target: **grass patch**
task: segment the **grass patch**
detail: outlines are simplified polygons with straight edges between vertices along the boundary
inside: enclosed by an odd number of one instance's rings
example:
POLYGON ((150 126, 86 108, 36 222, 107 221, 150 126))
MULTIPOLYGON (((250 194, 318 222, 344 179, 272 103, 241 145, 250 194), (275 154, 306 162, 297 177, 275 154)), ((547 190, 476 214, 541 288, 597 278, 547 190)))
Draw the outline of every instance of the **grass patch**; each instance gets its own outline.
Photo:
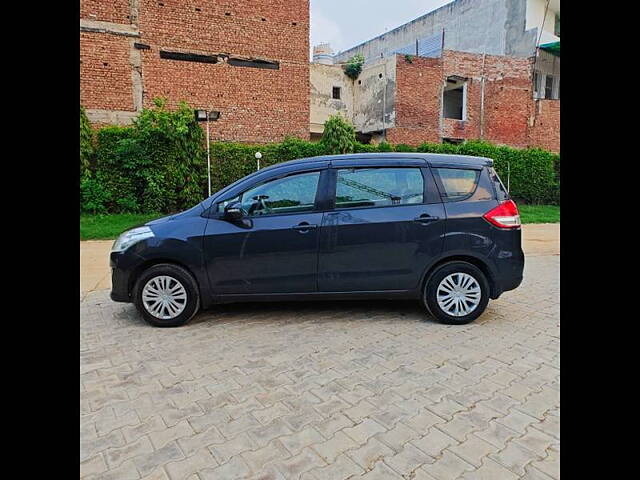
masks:
POLYGON ((126 230, 163 216, 165 214, 154 213, 156 214, 124 214, 102 215, 80 215, 80 240, 106 239, 114 239, 120 234, 126 230))
POLYGON ((560 206, 552 205, 518 205, 522 224, 533 223, 556 223, 560 222, 560 206))
MULTIPOLYGON (((157 213, 155 214, 123 214, 101 215, 80 215, 80 240, 105 239, 114 239, 121 233, 126 230, 160 217, 165 215, 157 213)), ((522 223, 556 223, 560 222, 560 207, 552 205, 518 205, 522 223)))

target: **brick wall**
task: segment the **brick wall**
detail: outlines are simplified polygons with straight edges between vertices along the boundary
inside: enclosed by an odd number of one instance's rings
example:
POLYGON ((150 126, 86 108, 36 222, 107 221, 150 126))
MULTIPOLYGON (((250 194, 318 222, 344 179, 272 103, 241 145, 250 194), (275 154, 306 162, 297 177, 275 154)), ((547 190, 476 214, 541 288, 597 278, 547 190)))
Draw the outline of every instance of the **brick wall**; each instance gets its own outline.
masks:
POLYGON ((131 10, 130 6, 131 0, 80 0, 80 18, 90 19, 91 20, 111 22, 125 24, 131 23, 131 10))
POLYGON ((133 101, 131 67, 129 58, 130 54, 130 39, 126 37, 100 33, 80 32, 80 102, 86 109, 106 109, 134 111, 133 101))
POLYGON ((556 152, 560 150, 560 100, 536 100, 533 107, 533 116, 534 120, 533 125, 530 130, 530 145, 556 152))
MULTIPOLYGON (((184 100, 195 108, 210 108, 221 111, 221 119, 212 126, 212 139, 251 142, 278 141, 289 135, 309 138, 310 87, 309 82, 309 0, 235 0, 200 2, 180 0, 131 0, 136 7, 139 31, 128 38, 110 33, 81 33, 81 50, 91 66, 81 68, 81 102, 90 101, 91 105, 83 103, 87 108, 129 110, 135 106, 136 88, 132 84, 132 72, 138 55, 141 84, 139 91, 141 106, 150 107, 155 97, 166 97, 171 108, 184 100), (117 57, 109 62, 120 65, 128 62, 128 79, 118 69, 118 76, 107 77, 97 66, 109 50, 101 50, 100 45, 118 44, 117 57), (218 56, 219 62, 214 64, 160 58, 160 50, 218 56), (278 69, 233 66, 225 62, 227 56, 232 58, 261 59, 280 63, 278 69), (137 50, 133 48, 134 41, 146 45, 148 49, 137 50), (128 41, 130 47, 125 53, 122 49, 128 41)), ((83 5, 81 11, 89 11, 83 5)))
POLYGON ((423 142, 439 142, 440 108, 440 99, 442 92, 443 64, 441 58, 413 58, 412 63, 407 62, 402 56, 397 56, 395 105, 396 109, 396 127, 387 130, 387 141, 394 144, 401 143, 412 145, 416 145, 423 142))
POLYGON ((557 101, 541 101, 537 107, 534 127, 530 127, 533 118, 534 102, 532 96, 531 59, 488 55, 483 59, 482 55, 446 50, 441 58, 413 58, 411 64, 402 56, 398 56, 396 78, 396 127, 387 130, 387 142, 415 145, 425 142, 440 142, 443 138, 466 139, 483 138, 494 143, 522 147, 538 145, 553 151, 559 151, 559 109, 557 101), (467 117, 465 121, 440 117, 443 86, 448 76, 459 76, 467 79, 467 117), (484 100, 482 93, 482 80, 484 76, 484 100))

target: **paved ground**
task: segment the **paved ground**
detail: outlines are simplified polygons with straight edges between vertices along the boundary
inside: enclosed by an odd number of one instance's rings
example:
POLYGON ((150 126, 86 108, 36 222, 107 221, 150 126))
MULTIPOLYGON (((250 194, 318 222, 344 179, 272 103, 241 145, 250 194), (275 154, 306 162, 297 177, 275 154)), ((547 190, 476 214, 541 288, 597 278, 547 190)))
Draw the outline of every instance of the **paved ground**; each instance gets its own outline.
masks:
POLYGON ((436 324, 413 302, 372 302, 230 305, 199 314, 188 326, 177 329, 158 329, 145 325, 131 305, 112 303, 105 290, 88 293, 81 302, 81 432, 81 478, 166 479, 298 478, 326 480, 364 477, 368 479, 546 479, 559 477, 559 256, 528 252, 524 285, 493 302, 474 324, 459 327, 436 324))

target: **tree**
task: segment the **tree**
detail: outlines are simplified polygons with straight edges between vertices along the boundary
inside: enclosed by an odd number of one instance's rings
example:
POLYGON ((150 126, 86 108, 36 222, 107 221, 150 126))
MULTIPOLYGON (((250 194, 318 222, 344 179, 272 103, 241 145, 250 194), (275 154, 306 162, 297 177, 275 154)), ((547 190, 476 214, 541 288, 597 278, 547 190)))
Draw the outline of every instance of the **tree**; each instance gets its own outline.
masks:
POLYGON ((324 132, 321 140, 328 154, 341 154, 353 152, 355 142, 356 142, 355 128, 345 119, 339 114, 331 116, 324 124, 324 132))
POLYGON ((362 70, 363 65, 365 61, 364 55, 360 54, 356 54, 342 67, 346 75, 353 80, 357 79, 362 70))

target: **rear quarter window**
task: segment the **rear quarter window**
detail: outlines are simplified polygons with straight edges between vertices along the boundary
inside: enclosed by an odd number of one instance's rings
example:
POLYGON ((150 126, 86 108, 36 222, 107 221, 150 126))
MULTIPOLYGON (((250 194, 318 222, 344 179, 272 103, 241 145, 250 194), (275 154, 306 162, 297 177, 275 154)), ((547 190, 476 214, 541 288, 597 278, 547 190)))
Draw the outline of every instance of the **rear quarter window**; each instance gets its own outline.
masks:
POLYGON ((472 195, 475 191, 478 184, 480 170, 457 168, 434 168, 435 171, 440 181, 441 193, 446 201, 454 201, 463 199, 472 195))
POLYGON ((489 176, 493 184, 497 194, 497 198, 500 203, 509 199, 509 195, 507 190, 501 180, 497 173, 493 167, 489 167, 488 170, 489 176))

